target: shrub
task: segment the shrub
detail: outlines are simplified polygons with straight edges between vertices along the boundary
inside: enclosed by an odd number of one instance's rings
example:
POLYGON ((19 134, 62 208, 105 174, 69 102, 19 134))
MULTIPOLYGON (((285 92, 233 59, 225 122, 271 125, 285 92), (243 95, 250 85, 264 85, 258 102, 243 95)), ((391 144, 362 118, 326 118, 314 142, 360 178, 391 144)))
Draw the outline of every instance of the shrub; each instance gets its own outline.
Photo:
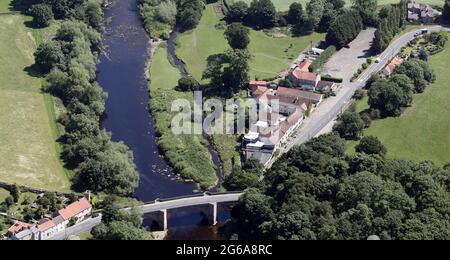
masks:
POLYGON ((364 153, 370 155, 379 155, 382 157, 386 156, 387 151, 386 147, 382 144, 378 138, 373 136, 367 136, 362 138, 360 142, 355 148, 356 152, 360 153, 364 153))
POLYGON ((31 7, 29 11, 32 16, 33 16, 33 23, 38 27, 46 27, 50 25, 51 20, 53 20, 54 16, 51 6, 46 4, 36 4, 31 7))
POLYGON ((325 75, 321 77, 322 80, 327 81, 338 83, 342 83, 343 81, 343 79, 341 78, 333 77, 329 75, 325 75))
POLYGON ((356 100, 360 100, 364 98, 366 96, 366 92, 364 90, 360 89, 358 89, 357 91, 356 89, 354 96, 353 96, 356 100))
POLYGON ((192 77, 187 76, 179 79, 178 83, 177 90, 182 91, 194 91, 198 86, 198 84, 196 80, 192 77))
POLYGON ((336 51, 336 47, 334 45, 330 45, 332 46, 327 47, 324 51, 317 59, 312 62, 309 68, 310 72, 314 72, 320 69, 329 59, 336 51))

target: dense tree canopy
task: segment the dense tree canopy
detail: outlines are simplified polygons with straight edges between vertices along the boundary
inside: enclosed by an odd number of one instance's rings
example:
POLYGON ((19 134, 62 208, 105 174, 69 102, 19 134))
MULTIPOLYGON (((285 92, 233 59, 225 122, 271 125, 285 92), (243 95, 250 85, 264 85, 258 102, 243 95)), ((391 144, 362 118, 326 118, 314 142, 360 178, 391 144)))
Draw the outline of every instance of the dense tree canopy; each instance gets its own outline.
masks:
POLYGON ((204 7, 204 2, 201 0, 181 0, 178 4, 178 11, 177 18, 178 24, 181 28, 183 30, 189 30, 193 29, 197 26, 200 21, 204 7))
POLYGON ((446 22, 450 22, 450 2, 449 0, 445 0, 445 3, 444 4, 442 16, 444 21, 446 22))
POLYGON ((356 140, 360 138, 362 135, 364 127, 365 129, 365 124, 358 113, 352 112, 345 112, 345 113, 341 115, 338 119, 338 121, 334 127, 333 130, 337 131, 340 135, 342 137, 348 139, 356 140))
POLYGON ((50 25, 51 20, 53 20, 54 16, 51 6, 50 6, 46 4, 36 4, 31 7, 29 11, 32 16, 33 16, 33 22, 35 26, 40 27, 46 27, 50 25))
POLYGON ((380 53, 386 49, 396 34, 400 32, 406 22, 407 4, 407 0, 401 0, 399 4, 395 4, 383 7, 380 11, 377 24, 377 30, 375 33, 375 37, 372 45, 371 50, 376 54, 380 53))
MULTIPOLYGON (((81 0, 79 4, 74 4, 76 11, 84 10, 85 14, 79 17, 73 14, 76 19, 63 22, 55 35, 54 40, 44 42, 39 45, 35 55, 36 64, 46 76, 48 84, 46 90, 61 99, 66 107, 66 112, 59 116, 59 121, 66 129, 60 140, 63 145, 62 156, 67 166, 76 173, 74 187, 78 190, 90 189, 95 192, 105 191, 122 195, 130 195, 138 184, 139 176, 135 168, 131 151, 124 144, 112 142, 111 135, 100 128, 100 116, 104 114, 106 96, 101 87, 95 82, 96 74, 97 55, 91 51, 100 43, 100 34, 91 26, 96 26, 102 18, 101 9, 81 0)), ((53 5, 57 2, 49 2, 53 5)))
POLYGON ((135 206, 129 211, 122 211, 118 203, 118 198, 113 196, 108 196, 102 203, 103 212, 102 223, 94 228, 92 231, 93 239, 98 240, 151 240, 152 236, 142 228, 142 213, 135 206))
POLYGON ((326 36, 326 40, 328 44, 333 45, 339 48, 343 47, 348 43, 352 41, 359 34, 363 27, 362 21, 360 16, 358 12, 352 11, 346 11, 341 14, 337 16, 331 24, 326 36))
POLYGON ((277 13, 274 5, 271 0, 253 0, 250 5, 248 10, 247 19, 246 19, 249 24, 258 28, 272 28, 276 23, 277 13))
POLYGON ((227 20, 230 22, 243 22, 245 18, 247 15, 248 9, 249 7, 247 3, 243 1, 238 1, 236 2, 235 2, 229 6, 227 16, 227 20))
POLYGON ((307 4, 306 9, 307 16, 305 20, 306 26, 309 30, 313 30, 317 29, 324 13, 325 7, 325 0, 312 0, 307 4))
POLYGON ((363 153, 371 155, 379 155, 382 157, 386 156, 387 150, 386 148, 377 137, 371 136, 366 136, 361 139, 361 140, 359 144, 355 147, 356 152, 361 153, 363 153))
POLYGON ((294 25, 298 24, 303 22, 304 16, 305 15, 304 12, 302 4, 298 2, 294 2, 289 6, 289 10, 287 15, 286 18, 287 22, 294 25))
POLYGON ((410 104, 412 97, 412 91, 405 90, 400 87, 397 83, 392 80, 386 80, 382 79, 374 83, 369 90, 368 94, 369 96, 369 104, 371 108, 380 109, 382 116, 398 116, 402 113, 402 108, 407 106, 410 104))
POLYGON ((34 55, 36 64, 42 72, 47 73, 56 65, 64 61, 64 55, 59 42, 55 41, 49 41, 43 43, 39 45, 34 55))
POLYGON ((262 188, 247 191, 233 211, 228 235, 242 239, 349 239, 364 240, 374 234, 384 240, 399 239, 450 239, 449 207, 450 203, 450 167, 439 167, 430 162, 417 163, 401 160, 387 160, 377 155, 359 154, 345 156, 341 149, 346 143, 335 135, 325 135, 293 149, 274 164, 266 174, 262 188), (334 143, 344 143, 340 145, 327 145, 334 143))
POLYGON ((231 48, 236 49, 246 49, 249 43, 250 43, 249 30, 248 28, 244 26, 240 23, 231 23, 227 28, 224 34, 231 48))
POLYGON ((414 59, 410 59, 410 60, 403 62, 400 66, 396 67, 395 72, 397 74, 403 74, 408 76, 412 81, 416 92, 421 93, 424 91, 427 84, 434 81, 436 76, 432 70, 429 66, 428 63, 422 60, 414 59))

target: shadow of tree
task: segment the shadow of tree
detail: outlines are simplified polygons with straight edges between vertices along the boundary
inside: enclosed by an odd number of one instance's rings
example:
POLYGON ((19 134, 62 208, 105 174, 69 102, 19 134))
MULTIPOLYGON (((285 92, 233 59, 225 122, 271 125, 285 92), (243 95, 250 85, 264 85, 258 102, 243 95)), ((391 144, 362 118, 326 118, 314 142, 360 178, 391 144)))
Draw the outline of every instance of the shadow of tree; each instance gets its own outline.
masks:
POLYGON ((24 70, 29 76, 39 78, 44 78, 45 75, 40 71, 40 69, 37 64, 33 64, 25 68, 24 69, 24 70))

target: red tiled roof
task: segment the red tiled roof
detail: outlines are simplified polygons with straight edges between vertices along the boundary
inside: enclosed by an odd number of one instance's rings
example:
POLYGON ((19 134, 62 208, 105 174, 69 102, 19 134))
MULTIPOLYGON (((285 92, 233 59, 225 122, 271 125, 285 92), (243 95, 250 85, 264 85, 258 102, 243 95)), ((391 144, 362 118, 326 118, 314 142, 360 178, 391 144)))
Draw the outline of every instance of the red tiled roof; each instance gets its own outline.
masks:
POLYGON ((41 220, 40 219, 38 226, 37 225, 38 229, 38 230, 42 232, 47 230, 55 226, 55 223, 51 220, 46 218, 41 220))
POLYGON ((267 82, 265 81, 250 81, 249 85, 251 86, 249 87, 263 86, 263 87, 267 86, 267 82))
POLYGON ((282 87, 278 87, 276 94, 277 96, 281 96, 306 100, 307 101, 316 103, 320 101, 322 97, 322 95, 308 91, 298 90, 298 89, 282 87))
POLYGON ((391 75, 395 68, 403 63, 403 59, 396 57, 386 66, 385 70, 387 71, 388 75, 391 75))
POLYGON ((312 63, 308 60, 303 61, 302 63, 300 63, 298 67, 300 71, 307 72, 309 72, 309 68, 311 64, 312 63))
POLYGON ((65 219, 63 220, 68 220, 75 216, 76 215, 92 207, 88 200, 84 197, 69 205, 65 208, 58 211, 58 213, 65 219))
POLYGON ((292 71, 292 75, 299 80, 307 81, 311 81, 314 82, 317 80, 318 76, 317 74, 302 70, 300 67, 298 67, 292 71))
POLYGON ((13 234, 15 234, 21 231, 30 227, 31 226, 30 224, 19 221, 17 221, 8 229, 8 233, 13 234))
POLYGON ((278 100, 279 104, 280 103, 292 104, 295 105, 297 100, 295 97, 280 96, 271 94, 270 94, 267 95, 268 100, 272 101, 273 100, 278 100))
POLYGON ((299 107, 304 111, 307 111, 308 109, 307 105, 305 104, 307 103, 301 103, 303 104, 299 107))
POLYGON ((291 127, 292 126, 295 125, 300 119, 302 116, 303 115, 301 111, 297 109, 296 111, 289 116, 287 121, 291 127))
POLYGON ((297 98, 300 94, 300 90, 293 88, 282 87, 278 87, 276 94, 278 96, 282 96, 286 97, 297 98))
POLYGON ((255 87, 253 87, 252 90, 253 93, 252 94, 254 97, 259 96, 260 96, 265 93, 268 89, 267 87, 257 86, 255 87))
POLYGON ((281 139, 284 135, 284 134, 281 130, 280 128, 272 134, 269 139, 273 144, 277 144, 281 139))

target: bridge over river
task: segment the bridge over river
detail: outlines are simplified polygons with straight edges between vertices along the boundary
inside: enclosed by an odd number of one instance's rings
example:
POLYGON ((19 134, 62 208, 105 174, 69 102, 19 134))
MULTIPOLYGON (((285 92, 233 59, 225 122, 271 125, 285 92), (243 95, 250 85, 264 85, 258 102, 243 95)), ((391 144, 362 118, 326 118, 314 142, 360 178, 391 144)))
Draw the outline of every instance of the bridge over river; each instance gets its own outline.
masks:
MULTIPOLYGON (((143 213, 147 215, 150 214, 154 215, 154 220, 166 231, 168 227, 168 210, 188 207, 208 205, 211 213, 206 215, 209 217, 209 222, 213 225, 217 224, 217 210, 218 204, 223 203, 237 202, 243 193, 239 192, 215 193, 206 192, 202 194, 191 195, 167 199, 158 199, 154 201, 146 203, 143 205, 139 206, 143 213)), ((127 208, 124 210, 129 210, 132 208, 127 208)))

